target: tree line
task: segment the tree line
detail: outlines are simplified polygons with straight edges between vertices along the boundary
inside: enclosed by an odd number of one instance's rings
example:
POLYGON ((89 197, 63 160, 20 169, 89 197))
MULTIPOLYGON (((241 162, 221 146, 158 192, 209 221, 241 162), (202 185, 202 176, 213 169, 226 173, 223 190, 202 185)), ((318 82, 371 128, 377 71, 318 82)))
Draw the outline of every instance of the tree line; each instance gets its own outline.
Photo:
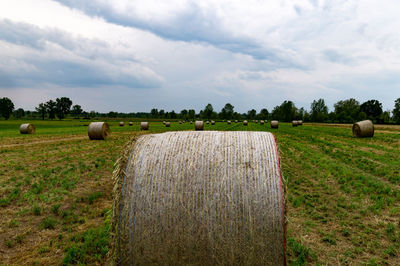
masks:
POLYGON ((181 119, 185 120, 204 119, 209 119, 238 120, 249 119, 268 120, 273 119, 286 122, 294 120, 301 120, 307 122, 351 123, 361 120, 369 119, 376 123, 395 123, 400 124, 400 98, 395 100, 395 108, 391 111, 383 111, 381 103, 377 100, 369 100, 363 103, 358 102, 356 99, 352 98, 345 100, 341 100, 334 104, 334 110, 329 111, 324 99, 315 100, 311 103, 309 112, 302 107, 298 109, 292 101, 285 101, 281 104, 274 107, 270 113, 266 107, 259 111, 252 109, 245 113, 239 113, 234 110, 234 106, 228 102, 218 113, 214 109, 211 103, 207 104, 203 110, 198 113, 193 109, 184 109, 179 112, 160 110, 153 108, 150 112, 124 113, 111 111, 107 113, 100 113, 95 111, 85 112, 80 105, 73 105, 72 100, 67 97, 58 98, 41 103, 35 108, 35 111, 24 111, 22 108, 14 109, 14 105, 11 99, 5 97, 0 99, 0 115, 7 120, 12 116, 17 119, 25 117, 47 119, 63 119, 67 117, 92 119, 97 117, 110 118, 142 118, 165 119, 181 119))

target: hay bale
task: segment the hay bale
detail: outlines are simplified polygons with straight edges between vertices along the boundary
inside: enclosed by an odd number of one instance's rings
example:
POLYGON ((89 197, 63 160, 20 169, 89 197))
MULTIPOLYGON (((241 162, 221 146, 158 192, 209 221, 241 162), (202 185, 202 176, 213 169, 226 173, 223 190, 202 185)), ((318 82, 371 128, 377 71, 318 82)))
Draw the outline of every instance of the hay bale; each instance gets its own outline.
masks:
POLYGON ((260 124, 263 125, 264 125, 264 121, 262 120, 260 120, 260 124))
POLYGON ((284 265, 285 259, 284 198, 277 151, 275 140, 272 134, 267 132, 227 132, 209 131, 199 132, 187 131, 147 135, 141 136, 126 153, 131 155, 125 164, 120 164, 116 171, 116 180, 112 226, 112 256, 115 264, 128 265, 284 265))
POLYGON ((168 127, 170 127, 170 122, 165 122, 165 126, 168 127))
POLYGON ((211 122, 207 121, 206 120, 206 124, 209 124, 211 122))
POLYGON ((119 124, 119 126, 123 127, 124 126, 124 122, 121 121, 119 124))
POLYGON ((258 120, 255 120, 255 123, 258 123, 258 120))
POLYGON ((303 124, 303 121, 301 120, 299 120, 297 121, 299 126, 303 124))
POLYGON ((271 128, 278 128, 279 124, 277 120, 272 120, 270 123, 271 128))
POLYGON ((164 126, 166 123, 166 121, 163 121, 164 126))
POLYGON ((299 126, 298 125, 298 121, 294 120, 292 122, 292 126, 295 127, 299 126))
POLYGON ((133 126, 133 122, 129 122, 129 126, 133 126))
POLYGON ((238 123, 238 120, 235 120, 235 123, 238 123))
POLYGON ((216 122, 215 121, 211 121, 211 125, 215 125, 216 122))
POLYGON ((179 121, 179 124, 182 124, 182 121, 179 121))
POLYGON ((247 126, 248 125, 248 121, 246 120, 244 120, 243 123, 244 126, 247 126))
POLYGON ((230 125, 231 123, 230 119, 229 121, 228 119, 227 124, 230 125))
POLYGON ((35 134, 36 130, 35 126, 33 124, 29 123, 24 123, 26 124, 21 124, 19 130, 20 130, 20 134, 35 134))
POLYGON ((195 126, 195 130, 197 131, 199 130, 203 130, 204 128, 204 122, 202 121, 195 121, 195 125, 193 126, 195 126))
POLYGON ((194 121, 190 121, 190 124, 194 123, 192 122, 194 121))
POLYGON ((149 130, 149 122, 141 122, 140 125, 141 130, 149 130))
POLYGON ((373 137, 374 135, 374 125, 372 121, 370 120, 365 120, 353 124, 352 130, 353 132, 353 136, 361 138, 364 137, 373 137))
POLYGON ((110 136, 111 132, 108 123, 104 122, 91 122, 88 127, 88 135, 90 140, 105 140, 110 136))

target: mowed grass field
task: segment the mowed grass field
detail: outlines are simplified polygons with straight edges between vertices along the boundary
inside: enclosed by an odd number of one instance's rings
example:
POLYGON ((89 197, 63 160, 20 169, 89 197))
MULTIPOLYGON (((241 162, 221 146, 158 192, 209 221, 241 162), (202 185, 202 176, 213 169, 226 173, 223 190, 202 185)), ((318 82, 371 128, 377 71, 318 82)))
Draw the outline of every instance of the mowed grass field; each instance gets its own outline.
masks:
MULTIPOLYGON (((238 130, 271 131, 276 136, 286 191, 287 261, 289 265, 315 264, 328 265, 344 264, 389 265, 400 265, 400 126, 378 126, 374 137, 369 139, 352 138, 351 125, 339 125, 305 124, 296 128, 281 122, 278 130, 271 130, 270 126, 251 123, 246 127, 241 124, 217 122, 215 126, 205 124, 205 130, 238 130)), ((110 213, 112 202, 112 173, 115 161, 120 155, 125 143, 134 135, 141 134, 137 120, 133 126, 118 127, 118 121, 110 122, 112 135, 107 141, 90 141, 87 136, 88 121, 33 121, 37 129, 36 135, 20 135, 18 128, 23 121, 0 121, 0 265, 42 264, 87 264, 98 265, 106 263, 109 237, 110 213)), ((165 128, 161 122, 151 122, 149 133, 179 130, 193 130, 194 125, 172 122, 170 128, 165 128)))

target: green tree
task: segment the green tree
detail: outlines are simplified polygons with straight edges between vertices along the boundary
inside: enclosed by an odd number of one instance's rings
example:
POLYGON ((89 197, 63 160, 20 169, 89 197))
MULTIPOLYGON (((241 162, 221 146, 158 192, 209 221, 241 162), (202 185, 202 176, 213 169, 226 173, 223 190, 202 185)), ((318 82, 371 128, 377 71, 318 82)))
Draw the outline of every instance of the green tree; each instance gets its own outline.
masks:
POLYGON ((225 119, 231 119, 233 118, 234 110, 234 106, 232 104, 228 103, 221 109, 220 115, 219 113, 220 118, 225 119))
POLYGON ((56 112, 57 116, 60 120, 64 118, 70 111, 72 105, 72 101, 67 97, 56 98, 56 112))
POLYGON ((192 120, 196 119, 195 118, 195 116, 196 114, 194 109, 189 109, 188 112, 188 118, 192 120))
POLYGON ((398 124, 400 124, 400 98, 399 98, 395 100, 395 107, 392 112, 393 114, 393 120, 398 124))
POLYGON ((0 114, 7 120, 8 120, 12 113, 14 109, 14 105, 10 98, 5 97, 0 99, 0 114))
POLYGON ((211 118, 213 115, 214 110, 213 109, 212 105, 209 103, 208 103, 205 108, 203 112, 203 118, 210 119, 211 119, 211 118))
POLYGON ((52 119, 54 119, 57 111, 57 103, 55 101, 51 100, 49 100, 49 101, 45 103, 47 113, 49 114, 49 118, 52 119))
POLYGON ((328 115, 328 108, 325 103, 324 99, 319 99, 318 101, 314 100, 311 105, 311 120, 314 122, 323 122, 327 119, 328 115))
POLYGON ((79 118, 79 117, 82 113, 83 111, 80 105, 74 105, 72 108, 71 114, 75 117, 79 118))
POLYGON ((152 111, 149 113, 151 113, 151 117, 153 118, 157 118, 158 116, 158 109, 154 108, 150 110, 152 111))
POLYGON ((373 121, 377 121, 382 113, 383 113, 382 106, 382 104, 377 100, 369 100, 360 105, 360 111, 366 113, 368 119, 370 119, 373 121))
POLYGON ((337 121, 343 123, 352 123, 358 120, 360 116, 360 105, 358 101, 353 98, 350 98, 350 99, 338 101, 338 102, 334 104, 334 107, 337 121))
POLYGON ((172 119, 176 119, 177 117, 177 115, 174 110, 172 110, 169 115, 170 115, 171 120, 172 119))
POLYGON ((259 118, 262 120, 268 119, 269 112, 268 111, 266 108, 265 108, 261 109, 261 110, 259 114, 259 118))
POLYGON ((188 110, 184 109, 182 111, 181 109, 180 115, 182 119, 186 120, 188 116, 188 110))
POLYGON ((278 120, 288 122, 292 121, 296 117, 297 109, 292 101, 284 101, 280 106, 276 106, 273 110, 271 114, 272 118, 278 120))
POLYGON ((45 118, 45 116, 47 112, 47 108, 45 103, 41 103, 38 105, 39 106, 35 108, 37 112, 41 115, 43 121, 45 118))
POLYGON ((25 112, 24 109, 20 108, 18 108, 15 112, 15 116, 18 120, 19 119, 25 116, 25 112))
POLYGON ((158 114, 159 116, 159 118, 164 118, 165 116, 165 111, 162 109, 161 109, 158 114))
POLYGON ((247 114, 247 119, 251 120, 256 118, 257 113, 255 109, 252 109, 248 111, 247 114))

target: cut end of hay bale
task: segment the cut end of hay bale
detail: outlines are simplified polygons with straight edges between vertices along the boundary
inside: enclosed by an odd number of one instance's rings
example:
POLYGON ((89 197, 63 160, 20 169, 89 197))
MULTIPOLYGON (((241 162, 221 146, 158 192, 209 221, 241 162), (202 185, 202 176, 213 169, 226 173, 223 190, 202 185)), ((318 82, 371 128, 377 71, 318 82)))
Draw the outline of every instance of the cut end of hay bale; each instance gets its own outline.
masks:
POLYGON ((111 133, 108 123, 104 122, 91 122, 88 127, 88 135, 90 140, 105 140, 109 137, 111 133))
POLYGON ((195 129, 196 131, 203 130, 204 128, 204 122, 202 121, 195 121, 195 125, 194 123, 195 129))
POLYGON ((211 121, 211 125, 215 125, 216 122, 215 121, 211 121))
POLYGON ((246 120, 244 120, 243 123, 243 125, 247 126, 248 125, 248 121, 246 120))
POLYGON ((121 121, 119 124, 119 126, 124 126, 124 122, 121 121))
POLYGON ((298 121, 297 120, 293 120, 292 122, 292 126, 295 127, 299 126, 298 125, 298 121))
POLYGON ((34 125, 29 123, 24 123, 26 124, 21 124, 19 130, 20 130, 20 134, 35 134, 36 130, 35 126, 34 125))
POLYGON ((149 130, 149 122, 141 122, 140 125, 141 130, 149 130))
POLYGON ((230 119, 229 121, 228 119, 227 124, 230 125, 231 123, 230 119))
POLYGON ((262 120, 260 120, 260 124, 263 125, 264 125, 264 121, 262 120))
POLYGON ((147 265, 151 264, 176 265, 214 265, 218 264, 231 265, 284 265, 284 198, 276 146, 273 134, 266 132, 225 132, 209 131, 199 132, 188 131, 144 135, 124 154, 130 154, 125 165, 117 166, 115 182, 112 225, 112 257, 117 265, 147 265))
POLYGON ((280 123, 276 120, 272 120, 270 123, 271 128, 278 128, 279 124, 280 123))
POLYGON ((373 137, 374 135, 374 125, 372 121, 370 120, 366 120, 358 122, 354 124, 353 125, 352 129, 353 133, 353 136, 361 138, 366 137, 373 137))
POLYGON ((301 120, 299 120, 297 121, 299 126, 302 125, 303 125, 303 121, 301 120))

